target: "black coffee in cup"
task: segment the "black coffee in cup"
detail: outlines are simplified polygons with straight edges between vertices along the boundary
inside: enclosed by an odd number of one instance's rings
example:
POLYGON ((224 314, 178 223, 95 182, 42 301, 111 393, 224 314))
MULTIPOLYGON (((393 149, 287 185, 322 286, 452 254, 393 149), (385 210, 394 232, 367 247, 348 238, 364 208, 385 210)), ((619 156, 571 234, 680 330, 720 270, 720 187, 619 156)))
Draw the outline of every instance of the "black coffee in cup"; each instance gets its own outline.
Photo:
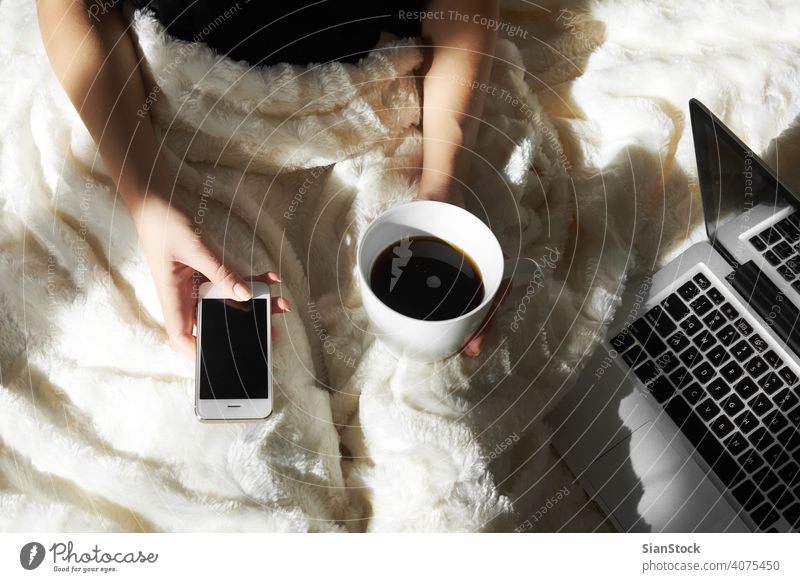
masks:
POLYGON ((409 317, 425 320, 447 320, 466 314, 478 306, 484 299, 484 286, 480 272, 472 259, 463 251, 443 240, 433 236, 413 236, 404 238, 388 247, 378 255, 374 262, 370 276, 370 287, 377 297, 390 308, 409 317))

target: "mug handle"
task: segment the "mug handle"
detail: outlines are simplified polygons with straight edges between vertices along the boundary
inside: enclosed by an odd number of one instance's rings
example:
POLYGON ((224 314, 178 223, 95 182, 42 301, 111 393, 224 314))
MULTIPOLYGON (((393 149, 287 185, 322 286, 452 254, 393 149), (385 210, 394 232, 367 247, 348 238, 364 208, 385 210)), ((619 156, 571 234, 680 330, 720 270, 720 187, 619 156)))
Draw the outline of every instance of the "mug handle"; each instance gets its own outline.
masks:
POLYGON ((537 273, 542 273, 542 270, 536 259, 519 257, 506 259, 504 262, 503 280, 507 279, 511 279, 511 283, 514 288, 521 284, 530 282, 531 276, 537 273))

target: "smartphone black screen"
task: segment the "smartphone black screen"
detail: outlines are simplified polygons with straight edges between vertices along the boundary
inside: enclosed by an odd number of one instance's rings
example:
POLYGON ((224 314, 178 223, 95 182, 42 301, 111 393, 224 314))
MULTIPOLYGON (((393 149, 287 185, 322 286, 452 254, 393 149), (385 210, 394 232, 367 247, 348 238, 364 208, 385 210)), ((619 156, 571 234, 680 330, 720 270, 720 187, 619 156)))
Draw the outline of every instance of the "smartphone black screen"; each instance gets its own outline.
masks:
POLYGON ((268 399, 269 359, 268 341, 269 327, 268 299, 254 299, 244 302, 222 299, 205 298, 200 301, 200 313, 201 323, 199 347, 200 353, 200 399, 268 399))

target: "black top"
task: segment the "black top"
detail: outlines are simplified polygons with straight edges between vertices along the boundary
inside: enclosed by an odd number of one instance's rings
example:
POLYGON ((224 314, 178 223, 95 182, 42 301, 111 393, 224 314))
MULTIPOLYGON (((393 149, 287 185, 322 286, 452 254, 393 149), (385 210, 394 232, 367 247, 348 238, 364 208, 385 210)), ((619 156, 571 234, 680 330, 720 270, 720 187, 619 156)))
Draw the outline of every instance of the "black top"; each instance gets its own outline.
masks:
POLYGON ((425 0, 388 0, 300 0, 279 2, 271 0, 129 0, 136 7, 150 6, 171 35, 187 41, 203 41, 218 52, 234 59, 247 61, 251 65, 267 65, 282 62, 302 64, 335 60, 355 62, 375 45, 384 30, 402 37, 420 36, 420 21, 403 13, 419 11, 425 0))

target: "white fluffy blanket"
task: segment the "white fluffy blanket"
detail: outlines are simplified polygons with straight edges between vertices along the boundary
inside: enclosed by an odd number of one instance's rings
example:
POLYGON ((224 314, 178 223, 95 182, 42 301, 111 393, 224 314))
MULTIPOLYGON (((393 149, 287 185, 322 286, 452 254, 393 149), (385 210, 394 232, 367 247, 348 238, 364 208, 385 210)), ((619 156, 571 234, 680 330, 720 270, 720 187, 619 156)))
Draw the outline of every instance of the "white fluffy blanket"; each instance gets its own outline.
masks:
POLYGON ((203 425, 192 413, 193 366, 168 348, 155 292, 130 221, 84 127, 49 69, 38 32, 34 2, 6 0, 0 6, 0 94, 2 98, 0 160, 0 530, 213 531, 582 530, 604 527, 600 516, 549 449, 543 417, 570 383, 570 373, 601 336, 630 274, 651 269, 681 245, 700 217, 685 103, 696 95, 729 122, 757 152, 789 125, 800 109, 800 8, 796 2, 598 0, 589 4, 510 2, 500 20, 521 27, 501 29, 478 147, 487 164, 476 168, 471 184, 479 198, 470 208, 492 225, 508 255, 541 258, 545 269, 528 289, 528 299, 508 300, 480 358, 423 365, 396 360, 368 334, 354 275, 354 249, 360 232, 381 210, 413 196, 420 157, 418 92, 409 76, 422 57, 412 41, 386 40, 358 66, 337 64, 314 67, 279 66, 257 70, 215 56, 207 47, 174 41, 148 15, 133 22, 153 88, 146 104, 180 175, 175 197, 198 217, 215 243, 243 273, 279 270, 295 310, 275 319, 275 414, 266 424, 203 425))

